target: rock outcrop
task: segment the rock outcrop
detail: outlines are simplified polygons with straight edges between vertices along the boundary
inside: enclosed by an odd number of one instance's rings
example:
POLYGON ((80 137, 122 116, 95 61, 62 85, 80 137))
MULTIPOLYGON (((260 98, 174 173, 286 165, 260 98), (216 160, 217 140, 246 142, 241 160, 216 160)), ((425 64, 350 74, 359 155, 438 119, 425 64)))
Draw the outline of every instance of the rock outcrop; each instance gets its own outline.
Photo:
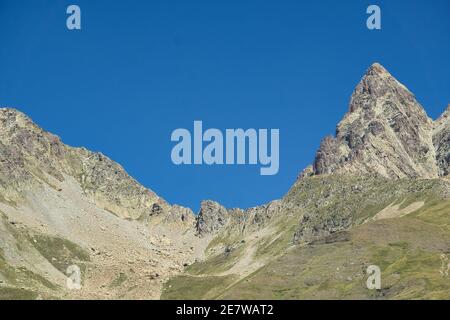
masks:
POLYGON ((325 138, 317 152, 313 168, 316 175, 333 173, 376 174, 388 178, 418 177, 427 178, 434 178, 438 176, 439 170, 436 164, 436 153, 433 143, 433 122, 427 115, 412 93, 379 64, 375 63, 368 70, 352 94, 349 110, 337 127, 335 137, 330 136, 325 138))
POLYGON ((279 214, 288 214, 293 206, 281 200, 275 200, 263 205, 250 208, 244 210, 237 208, 228 209, 216 202, 210 200, 206 201, 203 201, 196 222, 196 228, 197 234, 201 236, 218 234, 222 230, 232 231, 242 234, 255 231, 262 228, 276 216, 279 214))
POLYGON ((450 103, 445 112, 435 122, 433 134, 433 140, 435 148, 437 165, 438 167, 438 172, 440 176, 446 176, 450 174, 450 103))
POLYGON ((201 207, 198 215, 196 223, 196 227, 197 233, 201 236, 208 234, 214 234, 218 232, 221 228, 229 222, 230 216, 228 210, 218 203, 214 201, 206 200, 201 203, 201 207))

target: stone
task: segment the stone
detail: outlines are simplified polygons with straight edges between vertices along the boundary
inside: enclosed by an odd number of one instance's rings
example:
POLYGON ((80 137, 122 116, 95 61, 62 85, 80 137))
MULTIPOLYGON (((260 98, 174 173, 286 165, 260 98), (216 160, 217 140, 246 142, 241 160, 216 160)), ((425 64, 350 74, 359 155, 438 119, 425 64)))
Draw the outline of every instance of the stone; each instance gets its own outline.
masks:
POLYGON ((322 142, 314 160, 313 169, 315 175, 338 173, 376 174, 388 178, 395 179, 409 177, 436 178, 440 173, 445 173, 445 169, 440 169, 436 162, 436 153, 433 140, 437 143, 438 147, 440 166, 448 167, 445 148, 449 144, 445 139, 449 134, 440 127, 449 125, 441 125, 446 120, 440 120, 439 125, 434 124, 409 90, 399 82, 383 67, 376 62, 368 70, 354 91, 350 100, 349 110, 337 127, 335 136, 328 136, 322 142), (433 128, 435 128, 435 134, 433 139, 433 128))

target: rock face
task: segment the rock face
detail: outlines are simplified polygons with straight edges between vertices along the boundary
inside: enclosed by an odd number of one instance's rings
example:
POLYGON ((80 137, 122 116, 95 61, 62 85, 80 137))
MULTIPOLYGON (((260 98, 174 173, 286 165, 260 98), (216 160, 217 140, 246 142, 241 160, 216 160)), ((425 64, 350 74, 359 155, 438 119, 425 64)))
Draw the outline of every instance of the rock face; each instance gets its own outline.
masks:
POLYGON ((36 125, 26 116, 15 109, 3 108, 0 112, 0 194, 12 201, 23 199, 24 192, 43 183, 49 183, 53 178, 60 182, 70 177, 78 181, 85 195, 99 207, 108 211, 122 218, 135 219, 151 217, 155 206, 161 209, 160 214, 174 217, 174 213, 181 219, 192 222, 194 218, 193 214, 188 210, 182 215, 177 215, 181 207, 172 207, 150 190, 144 187, 126 173, 121 166, 100 153, 94 153, 83 148, 74 148, 64 145, 59 138, 43 130, 36 125))
POLYGON ((344 173, 377 174, 387 178, 420 177, 425 178, 436 178, 440 171, 436 163, 436 152, 433 143, 433 122, 427 115, 412 93, 379 64, 375 63, 368 70, 352 94, 349 110, 337 127, 335 137, 330 136, 325 138, 317 152, 313 167, 315 175, 339 172, 344 173))
POLYGON ((438 172, 440 176, 446 176, 450 174, 450 104, 449 104, 446 111, 442 114, 440 118, 435 121, 435 125, 433 133, 433 140, 435 148, 437 165, 438 167, 438 172))
POLYGON ((202 202, 201 206, 196 223, 196 228, 199 235, 202 236, 208 234, 213 234, 219 231, 223 226, 227 224, 230 218, 229 212, 222 206, 218 203, 213 201, 208 200, 202 202))
POLYGON ((237 208, 227 209, 218 203, 213 201, 207 200, 209 201, 203 201, 196 222, 196 228, 197 234, 201 236, 218 234, 222 230, 233 231, 241 233, 253 232, 262 228, 276 216, 280 214, 288 214, 292 208, 290 204, 280 200, 276 200, 272 201, 267 204, 251 208, 245 210, 237 208))

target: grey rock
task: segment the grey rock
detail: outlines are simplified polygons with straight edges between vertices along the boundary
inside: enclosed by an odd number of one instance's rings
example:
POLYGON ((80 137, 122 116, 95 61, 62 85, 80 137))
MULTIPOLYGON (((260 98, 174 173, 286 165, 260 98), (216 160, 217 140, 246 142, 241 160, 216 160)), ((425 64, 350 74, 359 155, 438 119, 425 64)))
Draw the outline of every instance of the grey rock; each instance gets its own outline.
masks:
POLYGON ((206 200, 201 203, 201 208, 198 215, 196 223, 196 227, 197 233, 201 236, 208 234, 212 234, 216 233, 222 229, 229 221, 230 216, 228 210, 218 203, 210 200, 206 200))
POLYGON ((440 176, 446 176, 450 174, 450 103, 446 110, 435 122, 433 134, 433 141, 435 149, 436 155, 436 160, 438 168, 438 172, 440 176))
POLYGON ((313 167, 315 175, 339 173, 375 174, 394 179, 408 177, 434 178, 438 176, 438 167, 436 163, 436 155, 433 143, 433 122, 427 115, 412 93, 379 64, 375 63, 368 70, 352 94, 349 111, 338 125, 335 137, 329 136, 323 140, 315 158, 313 167))

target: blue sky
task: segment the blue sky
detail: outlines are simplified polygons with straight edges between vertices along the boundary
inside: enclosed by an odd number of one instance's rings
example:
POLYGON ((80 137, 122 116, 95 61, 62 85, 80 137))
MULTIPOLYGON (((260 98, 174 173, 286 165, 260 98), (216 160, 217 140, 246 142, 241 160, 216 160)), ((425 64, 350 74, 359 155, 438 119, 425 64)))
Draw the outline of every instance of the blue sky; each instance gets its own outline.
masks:
POLYGON ((249 207, 282 197, 295 180, 298 173, 312 161, 321 138, 334 132, 335 126, 347 110, 350 95, 366 69, 375 61, 380 62, 413 92, 432 118, 436 118, 450 102, 450 0, 392 1, 232 1, 191 1, 23 0, 0 0, 0 105, 18 108, 47 130, 60 136, 65 143, 101 152, 118 162, 136 179, 169 201, 198 209, 201 199, 214 199, 229 207, 249 207), (173 144, 169 138, 175 128, 192 128, 194 120, 202 120, 205 128, 280 128, 280 172, 274 176, 259 176, 259 166, 175 166, 169 157, 173 144), (82 12, 82 31, 69 31, 66 27, 66 7, 71 4, 80 5, 82 12), (371 31, 366 28, 366 8, 371 4, 380 5, 382 12, 382 30, 371 31))

